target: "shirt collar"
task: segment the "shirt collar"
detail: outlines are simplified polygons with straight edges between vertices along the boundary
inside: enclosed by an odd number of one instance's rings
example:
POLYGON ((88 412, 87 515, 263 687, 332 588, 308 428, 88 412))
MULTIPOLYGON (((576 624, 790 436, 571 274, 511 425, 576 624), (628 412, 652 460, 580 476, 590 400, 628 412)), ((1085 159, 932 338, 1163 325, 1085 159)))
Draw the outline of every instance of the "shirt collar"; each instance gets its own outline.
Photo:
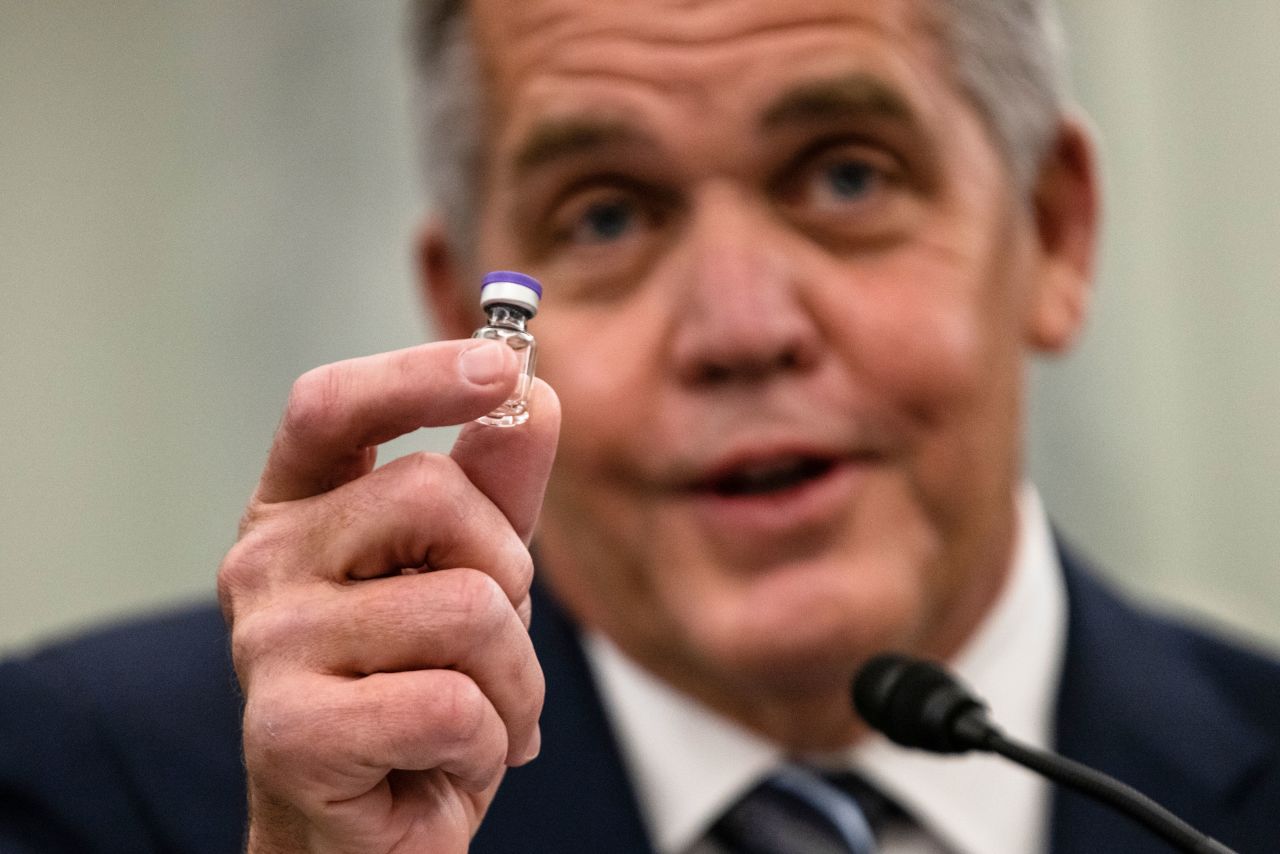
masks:
MULTIPOLYGON (((726 809, 784 759, 780 749, 680 693, 636 665, 602 635, 590 632, 585 639, 586 652, 658 852, 673 854, 688 850, 726 809)), ((1041 747, 1050 746, 1055 693, 1065 647, 1066 601, 1058 558, 1039 497, 1029 484, 1018 497, 1018 536, 1012 573, 988 616, 949 666, 989 703, 994 718, 1011 735, 1041 747)), ((1044 848, 1049 804, 1049 784, 997 757, 971 754, 959 757, 939 757, 901 748, 875 735, 836 760, 856 769, 902 806, 926 830, 958 854, 1023 854, 1044 848)))

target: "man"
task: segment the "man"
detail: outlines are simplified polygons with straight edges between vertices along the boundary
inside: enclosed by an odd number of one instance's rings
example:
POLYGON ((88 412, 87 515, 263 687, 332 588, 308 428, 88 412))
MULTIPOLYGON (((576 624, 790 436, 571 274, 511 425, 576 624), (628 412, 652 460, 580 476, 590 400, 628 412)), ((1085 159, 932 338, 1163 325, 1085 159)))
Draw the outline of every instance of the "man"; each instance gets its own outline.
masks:
POLYGON ((423 3, 414 29, 424 84, 440 218, 421 241, 427 294, 446 338, 462 339, 478 324, 474 288, 483 270, 510 266, 545 282, 531 422, 513 430, 468 423, 450 456, 417 455, 374 468, 376 445, 420 426, 467 423, 502 401, 515 383, 515 359, 503 347, 457 339, 320 368, 298 380, 219 585, 242 701, 247 813, 241 813, 235 703, 218 667, 222 636, 206 613, 139 629, 11 667, 5 725, 32 738, 3 745, 4 839, 14 850, 232 850, 247 814, 248 851, 724 851, 752 790, 781 767, 822 788, 822 772, 854 770, 892 802, 880 837, 886 852, 1163 851, 1141 831, 993 761, 916 758, 870 735, 848 706, 849 680, 873 654, 891 648, 950 662, 983 691, 1012 732, 1117 772, 1242 851, 1274 848, 1280 675, 1273 665, 1127 609, 1055 547, 1034 493, 1020 481, 1023 374, 1027 353, 1065 351, 1084 320, 1096 227, 1097 183, 1090 140, 1063 100, 1048 9, 1030 0, 719 0, 704 2, 423 3), (161 642, 180 652, 121 670, 119 662, 161 642), (528 547, 536 527, 538 588, 528 547))

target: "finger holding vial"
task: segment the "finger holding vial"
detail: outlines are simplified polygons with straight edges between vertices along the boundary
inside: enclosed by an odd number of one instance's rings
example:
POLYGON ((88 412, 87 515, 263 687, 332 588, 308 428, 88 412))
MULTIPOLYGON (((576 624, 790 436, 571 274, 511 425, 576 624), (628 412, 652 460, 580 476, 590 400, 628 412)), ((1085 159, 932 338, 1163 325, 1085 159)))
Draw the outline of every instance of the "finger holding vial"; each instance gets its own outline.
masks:
POLYGON ((508 285, 533 290, 504 273, 491 314, 499 346, 478 341, 440 342, 317 368, 297 382, 236 544, 220 570, 219 591, 231 629, 234 660, 245 698, 244 740, 250 807, 249 852, 346 851, 373 854, 426 850, 463 854, 507 767, 524 763, 537 753, 543 678, 527 634, 531 564, 527 549, 554 455, 559 423, 559 403, 547 384, 532 379, 532 340, 509 312, 525 309, 524 321, 536 311, 536 298, 512 296, 508 285), (419 426, 465 423, 449 455, 418 453, 378 467, 376 446, 419 426), (507 398, 491 420, 476 418, 507 398))

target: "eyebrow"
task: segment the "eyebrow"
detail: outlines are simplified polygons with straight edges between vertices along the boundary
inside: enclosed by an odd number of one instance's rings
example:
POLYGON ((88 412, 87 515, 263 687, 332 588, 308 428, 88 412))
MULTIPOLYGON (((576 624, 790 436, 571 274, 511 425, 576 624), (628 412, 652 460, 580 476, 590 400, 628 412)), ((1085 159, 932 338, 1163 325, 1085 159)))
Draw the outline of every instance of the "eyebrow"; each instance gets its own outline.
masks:
MULTIPOLYGON (((912 125, 919 124, 916 115, 903 96, 873 75, 860 74, 803 84, 787 92, 766 108, 760 121, 761 129, 767 131, 785 126, 854 118, 888 118, 912 125)), ((616 119, 580 116, 548 120, 535 126, 518 148, 513 160, 516 179, 522 178, 556 161, 583 156, 612 148, 639 147, 656 148, 658 144, 651 136, 630 124, 616 119)))
POLYGON ((520 146, 514 158, 515 175, 519 178, 558 160, 573 158, 610 148, 657 145, 651 137, 631 125, 615 120, 582 117, 551 120, 536 126, 520 146))
POLYGON ((803 84, 789 91, 773 102, 764 112, 760 121, 761 130, 775 130, 783 126, 855 118, 877 118, 893 120, 912 126, 919 125, 918 117, 905 98, 894 89, 874 76, 861 73, 839 78, 803 84))

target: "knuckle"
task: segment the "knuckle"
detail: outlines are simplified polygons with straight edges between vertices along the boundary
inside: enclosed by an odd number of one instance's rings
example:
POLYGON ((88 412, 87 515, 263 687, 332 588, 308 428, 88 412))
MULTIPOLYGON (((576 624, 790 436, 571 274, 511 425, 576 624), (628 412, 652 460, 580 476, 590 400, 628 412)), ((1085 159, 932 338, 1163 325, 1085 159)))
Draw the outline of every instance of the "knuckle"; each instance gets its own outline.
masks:
POLYGON ((425 503, 437 506, 441 495, 456 492, 456 485, 462 473, 461 469, 451 457, 441 454, 426 452, 418 452, 409 456, 406 463, 409 470, 409 482, 410 495, 425 503))
POLYGON ((529 550, 521 543, 519 549, 515 552, 514 563, 510 576, 514 587, 511 598, 515 602, 521 602, 527 598, 532 586, 535 574, 535 568, 532 556, 529 550))
POLYGON ((544 673, 535 658, 527 690, 528 701, 535 723, 544 707, 546 686, 544 673))
POLYGON ((481 791, 492 783, 502 771, 506 764, 506 756, 509 742, 506 738, 500 736, 485 743, 483 747, 476 751, 477 772, 472 780, 468 781, 464 780, 460 782, 463 787, 477 791, 481 791))
POLYGON ((467 519, 474 513, 474 506, 477 493, 459 464, 447 455, 425 454, 415 470, 414 495, 424 512, 429 512, 443 521, 445 527, 461 530, 465 528, 467 519))
POLYGON ((500 624, 510 606, 505 593, 494 577, 477 570, 460 570, 457 574, 454 592, 454 606, 463 624, 479 629, 490 631, 496 629, 500 624))
POLYGON ((217 584, 220 600, 227 606, 234 605, 260 587, 268 577, 272 567, 283 559, 280 538, 273 525, 260 521, 247 530, 229 550, 220 565, 217 575, 217 584))
POLYGON ((225 614, 229 617, 233 615, 245 595, 254 588, 261 573, 254 554, 254 546, 248 544, 246 538, 237 542, 226 555, 217 572, 217 592, 225 614))
POLYGON ((507 684, 518 686, 517 700, 513 707, 517 720, 531 726, 538 721, 545 699, 545 676, 530 643, 524 649, 521 655, 513 656, 509 663, 506 675, 507 684))
POLYGON ((281 617, 275 609, 267 608, 257 610, 240 616, 233 624, 230 636, 230 644, 233 661, 244 682, 256 665, 273 652, 279 651, 287 640, 297 634, 295 620, 281 617))
POLYGON ((454 671, 439 671, 441 677, 437 689, 438 708, 440 712, 437 733, 438 737, 460 747, 482 743, 489 717, 489 701, 475 681, 464 674, 454 671))
POLYGON ((262 690, 249 695, 246 699, 243 721, 243 742, 246 767, 256 778, 283 781, 304 762, 308 754, 308 746, 314 742, 315 722, 306 705, 301 704, 294 698, 306 696, 308 692, 285 690, 262 690))
POLYGON ((282 425, 284 432, 289 435, 316 436, 322 437, 330 433, 342 399, 342 373, 337 364, 331 364, 315 368, 301 375, 293 384, 286 405, 282 425))

